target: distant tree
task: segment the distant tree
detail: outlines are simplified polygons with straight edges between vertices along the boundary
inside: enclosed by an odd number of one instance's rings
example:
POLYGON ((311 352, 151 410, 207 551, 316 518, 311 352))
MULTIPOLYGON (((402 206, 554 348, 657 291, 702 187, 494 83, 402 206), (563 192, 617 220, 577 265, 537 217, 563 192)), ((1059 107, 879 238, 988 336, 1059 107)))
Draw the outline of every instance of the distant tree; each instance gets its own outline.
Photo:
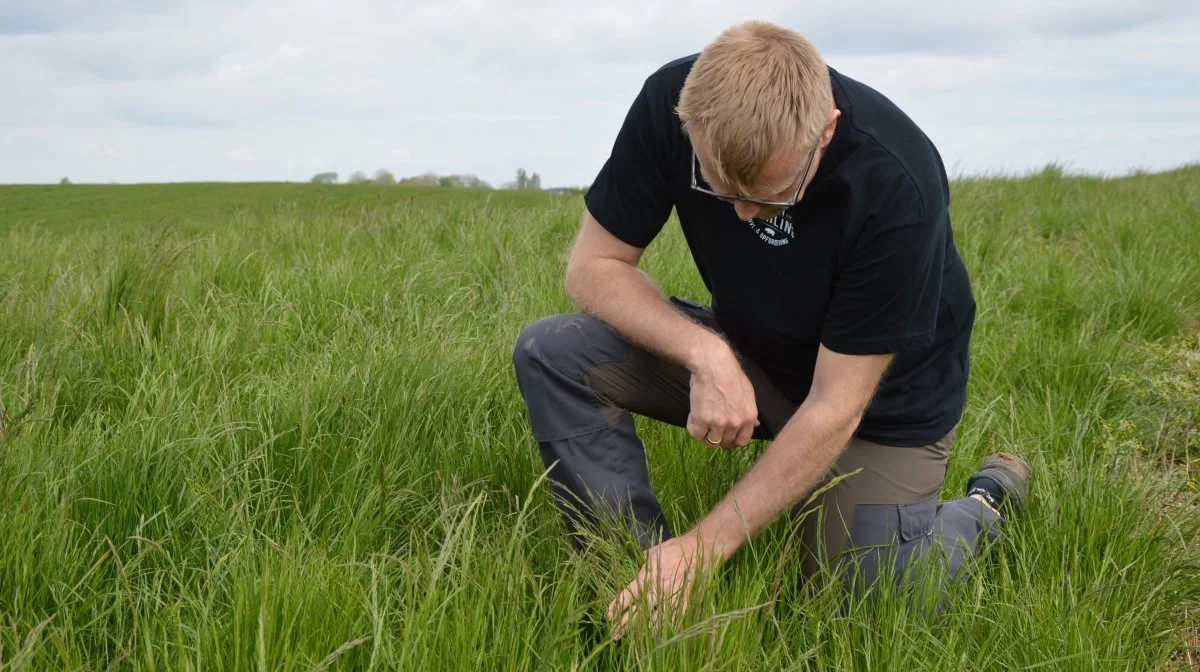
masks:
POLYGON ((65 177, 62 177, 59 183, 61 185, 67 185, 71 184, 70 179, 69 181, 68 177, 64 176, 65 177))
POLYGON ((338 172, 323 172, 315 175, 311 178, 311 183, 328 184, 336 184, 338 180, 338 172))
POLYGON ((412 186, 424 186, 428 187, 439 186, 440 182, 439 176, 432 172, 427 172, 421 175, 407 178, 401 181, 401 184, 412 186))
POLYGON ((348 178, 348 182, 352 184, 357 184, 366 183, 370 181, 364 172, 359 170, 355 170, 348 178))
POLYGON ((473 174, 453 174, 440 176, 430 171, 417 176, 412 176, 399 179, 397 184, 405 186, 419 186, 451 188, 492 189, 492 185, 473 174))
POLYGON ((475 189, 492 189, 491 185, 474 174, 463 174, 465 175, 455 176, 463 187, 475 189))
POLYGON ((380 168, 382 169, 377 170, 374 177, 374 182, 383 185, 393 185, 397 182, 394 176, 390 171, 380 168))
POLYGON ((516 179, 510 183, 505 183, 505 188, 514 188, 520 190, 541 190, 541 179, 539 173, 528 174, 524 168, 519 168, 516 173, 516 179))

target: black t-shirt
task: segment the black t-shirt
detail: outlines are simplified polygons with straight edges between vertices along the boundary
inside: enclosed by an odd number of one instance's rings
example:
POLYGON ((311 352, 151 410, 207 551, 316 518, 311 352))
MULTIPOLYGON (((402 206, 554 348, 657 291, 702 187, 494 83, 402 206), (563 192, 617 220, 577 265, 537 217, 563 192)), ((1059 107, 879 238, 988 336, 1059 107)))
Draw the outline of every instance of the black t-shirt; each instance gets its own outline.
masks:
POLYGON ((924 446, 943 437, 961 420, 968 370, 968 345, 976 310, 967 271, 954 245, 948 212, 949 190, 943 163, 932 143, 916 124, 882 94, 829 68, 834 97, 841 114, 831 143, 800 203, 769 221, 742 222, 729 204, 690 188, 693 151, 675 110, 682 87, 697 55, 668 63, 647 79, 628 114, 608 159, 585 197, 589 212, 608 231, 631 246, 645 247, 656 237, 674 208, 700 274, 710 292, 717 322, 738 351, 758 364, 793 403, 800 404, 809 393, 819 343, 838 354, 897 354, 855 434, 863 439, 894 446, 924 446))

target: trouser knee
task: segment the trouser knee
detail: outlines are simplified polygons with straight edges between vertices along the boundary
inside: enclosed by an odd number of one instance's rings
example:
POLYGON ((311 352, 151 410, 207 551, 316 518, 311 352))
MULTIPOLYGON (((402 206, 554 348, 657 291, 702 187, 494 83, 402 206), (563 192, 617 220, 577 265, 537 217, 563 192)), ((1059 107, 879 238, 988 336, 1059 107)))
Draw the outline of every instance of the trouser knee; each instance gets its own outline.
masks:
POLYGON ((600 321, 586 314, 576 313, 554 315, 543 318, 525 327, 520 333, 514 346, 513 363, 519 380, 531 369, 551 368, 563 375, 575 380, 581 380, 589 369, 603 362, 628 359, 631 347, 600 321))
POLYGON ((586 381, 586 374, 601 363, 629 360, 632 347, 598 320, 584 314, 564 314, 543 318, 524 328, 516 340, 513 355, 513 363, 519 388, 526 403, 534 436, 540 442, 557 441, 600 429, 611 424, 612 419, 601 410, 601 402, 586 381))

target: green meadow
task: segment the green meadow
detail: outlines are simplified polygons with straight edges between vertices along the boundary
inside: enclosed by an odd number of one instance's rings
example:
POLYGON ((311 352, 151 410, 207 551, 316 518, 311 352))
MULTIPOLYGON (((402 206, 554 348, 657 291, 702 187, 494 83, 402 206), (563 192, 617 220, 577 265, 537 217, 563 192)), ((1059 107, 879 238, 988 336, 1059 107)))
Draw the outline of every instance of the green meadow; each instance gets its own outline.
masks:
MULTIPOLYGON (((562 271, 584 206, 579 196, 364 185, 249 184, 0 186, 0 670, 1162 670, 1200 667, 1200 166, 1109 180, 1068 176, 1054 168, 1023 178, 960 180, 953 185, 952 218, 979 302, 967 410, 951 455, 945 495, 955 498, 981 458, 1000 449, 1024 454, 1036 468, 1029 510, 931 618, 899 591, 882 589, 870 599, 845 605, 837 585, 801 581, 792 521, 780 521, 709 579, 683 622, 657 630, 641 623, 620 643, 610 641, 603 609, 640 566, 635 547, 609 542, 584 555, 574 552, 551 501, 510 363, 519 329, 545 314, 572 310, 562 291, 562 271)), ((761 450, 712 452, 680 430, 639 419, 653 478, 675 529, 685 529, 719 499, 761 450)), ((708 300, 676 224, 648 250, 643 266, 665 293, 708 300)))

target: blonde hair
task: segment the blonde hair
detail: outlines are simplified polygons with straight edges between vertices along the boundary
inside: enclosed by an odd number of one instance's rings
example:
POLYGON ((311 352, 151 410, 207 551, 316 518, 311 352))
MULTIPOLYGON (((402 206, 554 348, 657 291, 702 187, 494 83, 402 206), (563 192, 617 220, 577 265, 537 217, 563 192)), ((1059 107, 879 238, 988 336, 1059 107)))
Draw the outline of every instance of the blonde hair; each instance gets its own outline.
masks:
POLYGON ((764 21, 750 21, 728 29, 704 49, 688 75, 676 110, 689 137, 703 141, 715 163, 716 178, 740 193, 749 194, 770 160, 785 149, 809 150, 816 143, 834 104, 827 66, 813 44, 799 34, 764 21))

